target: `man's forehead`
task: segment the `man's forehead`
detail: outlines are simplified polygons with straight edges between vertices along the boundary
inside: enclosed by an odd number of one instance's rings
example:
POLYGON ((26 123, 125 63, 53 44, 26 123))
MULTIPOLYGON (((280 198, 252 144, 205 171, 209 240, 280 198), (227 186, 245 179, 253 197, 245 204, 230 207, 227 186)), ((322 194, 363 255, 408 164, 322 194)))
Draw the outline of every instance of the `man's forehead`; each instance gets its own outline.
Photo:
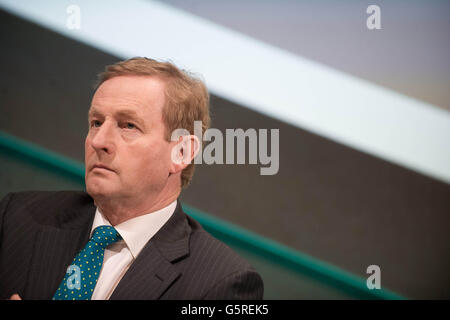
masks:
POLYGON ((118 113, 122 115, 138 116, 142 116, 162 110, 165 102, 165 86, 162 80, 155 77, 141 76, 119 76, 107 80, 99 86, 92 99, 89 114, 109 112, 110 113, 118 113))
POLYGON ((94 100, 96 97, 101 98, 115 96, 119 98, 126 96, 137 96, 140 98, 144 97, 161 98, 165 95, 166 81, 156 76, 134 75, 119 75, 121 76, 116 76, 109 79, 100 84, 94 95, 94 100))

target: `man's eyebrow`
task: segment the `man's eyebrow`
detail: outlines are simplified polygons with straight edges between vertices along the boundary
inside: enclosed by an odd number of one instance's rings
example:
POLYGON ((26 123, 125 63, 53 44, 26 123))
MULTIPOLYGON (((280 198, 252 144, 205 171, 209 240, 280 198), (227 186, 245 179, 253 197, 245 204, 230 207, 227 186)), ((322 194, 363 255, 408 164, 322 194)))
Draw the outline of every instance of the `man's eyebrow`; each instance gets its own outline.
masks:
MULTIPOLYGON (((114 117, 121 118, 130 118, 135 121, 139 123, 141 125, 145 124, 144 123, 141 116, 134 110, 126 109, 122 110, 120 110, 114 113, 114 117)), ((89 119, 91 117, 100 117, 104 115, 98 110, 92 107, 89 111, 88 115, 89 119)))
MULTIPOLYGON (((129 110, 125 109, 126 110, 120 110, 115 112, 113 116, 125 118, 123 117, 135 118, 136 120, 140 120, 140 118, 141 118, 137 112, 133 110, 129 110)), ((95 116, 100 116, 104 115, 98 110, 94 108, 91 108, 88 113, 89 118, 90 117, 95 116)))
POLYGON ((95 108, 91 108, 88 113, 88 116, 89 118, 95 116, 101 116, 101 112, 100 112, 96 109, 95 108))

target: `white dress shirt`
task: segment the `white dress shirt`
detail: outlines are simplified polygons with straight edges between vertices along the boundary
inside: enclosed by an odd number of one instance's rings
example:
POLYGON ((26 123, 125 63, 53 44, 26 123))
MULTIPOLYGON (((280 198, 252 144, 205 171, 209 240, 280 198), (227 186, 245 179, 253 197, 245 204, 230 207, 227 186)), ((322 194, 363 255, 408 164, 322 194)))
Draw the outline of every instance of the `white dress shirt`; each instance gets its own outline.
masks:
MULTIPOLYGON (((133 218, 119 224, 114 227, 123 238, 105 249, 102 268, 91 299, 94 300, 104 300, 109 299, 113 291, 128 269, 137 257, 147 242, 152 238, 174 213, 177 202, 176 200, 160 210, 133 218)), ((90 235, 91 237, 95 228, 102 225, 112 226, 107 219, 97 208, 94 219, 90 235)))

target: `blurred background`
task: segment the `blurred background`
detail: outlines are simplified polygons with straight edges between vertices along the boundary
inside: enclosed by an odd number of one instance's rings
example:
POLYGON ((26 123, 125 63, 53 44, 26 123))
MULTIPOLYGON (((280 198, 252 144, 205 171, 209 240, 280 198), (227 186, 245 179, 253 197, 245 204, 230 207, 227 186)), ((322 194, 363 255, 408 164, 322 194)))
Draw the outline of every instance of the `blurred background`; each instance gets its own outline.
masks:
POLYGON ((274 175, 260 175, 260 165, 198 165, 191 186, 182 192, 181 200, 188 212, 202 223, 206 229, 250 260, 265 279, 265 299, 450 299, 450 37, 450 2, 444 1, 280 0, 211 1, 206 0, 130 1, 0 0, 0 198, 12 191, 33 190, 79 190, 84 188, 84 139, 88 129, 87 116, 96 76, 105 66, 127 58, 141 56, 170 61, 202 76, 210 90, 212 126, 224 132, 228 128, 279 129, 279 172, 274 175), (380 266, 381 289, 370 290, 366 285, 369 265, 380 266), (366 12, 370 5, 376 5, 379 10, 366 12))

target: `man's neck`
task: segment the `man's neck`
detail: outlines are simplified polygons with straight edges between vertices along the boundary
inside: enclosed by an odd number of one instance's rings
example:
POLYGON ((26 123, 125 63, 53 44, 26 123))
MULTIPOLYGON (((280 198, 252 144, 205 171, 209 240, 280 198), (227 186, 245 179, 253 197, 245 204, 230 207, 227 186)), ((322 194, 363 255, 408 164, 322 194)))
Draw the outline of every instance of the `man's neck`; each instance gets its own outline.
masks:
POLYGON ((157 211, 169 205, 179 197, 179 193, 169 196, 153 199, 148 198, 144 199, 95 199, 95 203, 101 212, 108 220, 112 226, 114 226, 133 218, 146 214, 157 211))

